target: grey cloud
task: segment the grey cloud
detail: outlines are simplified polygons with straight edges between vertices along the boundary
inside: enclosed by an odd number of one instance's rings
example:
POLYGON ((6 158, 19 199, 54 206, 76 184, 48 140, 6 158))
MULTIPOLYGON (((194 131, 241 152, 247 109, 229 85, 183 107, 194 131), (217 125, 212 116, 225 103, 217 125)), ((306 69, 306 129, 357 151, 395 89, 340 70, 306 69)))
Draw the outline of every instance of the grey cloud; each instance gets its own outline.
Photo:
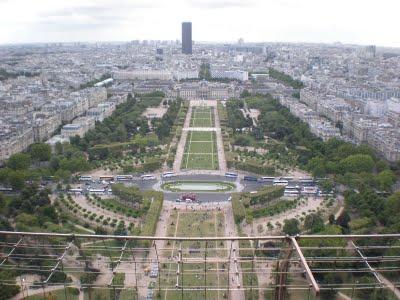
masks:
POLYGON ((135 3, 121 0, 119 1, 109 2, 102 4, 72 7, 46 13, 39 15, 39 19, 33 24, 36 28, 48 31, 65 31, 88 30, 101 29, 126 23, 133 24, 135 21, 135 12, 139 11, 142 9, 152 8, 155 3, 153 1, 150 5, 149 1, 135 1, 135 3))
POLYGON ((125 1, 115 1, 113 2, 108 2, 101 4, 81 6, 71 7, 41 14, 38 16, 43 18, 62 17, 67 17, 73 15, 81 15, 94 17, 99 16, 112 15, 116 17, 126 14, 135 10, 151 8, 154 7, 154 2, 153 4, 148 1, 147 2, 137 1, 133 3, 125 1))
POLYGON ((42 15, 38 15, 43 18, 54 17, 61 17, 73 15, 86 15, 90 16, 107 15, 115 15, 115 17, 122 13, 127 13, 135 9, 142 9, 151 8, 155 5, 149 1, 135 1, 134 3, 125 1, 113 1, 108 3, 92 5, 71 7, 41 14, 42 15))

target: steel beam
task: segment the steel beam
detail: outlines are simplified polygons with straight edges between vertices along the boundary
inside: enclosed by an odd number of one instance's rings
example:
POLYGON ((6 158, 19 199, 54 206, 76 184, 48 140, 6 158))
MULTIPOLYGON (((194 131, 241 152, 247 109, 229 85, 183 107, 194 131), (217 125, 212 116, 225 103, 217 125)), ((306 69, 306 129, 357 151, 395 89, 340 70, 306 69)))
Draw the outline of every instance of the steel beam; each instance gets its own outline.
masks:
POLYGON ((349 242, 358 254, 362 259, 367 267, 371 272, 379 283, 382 284, 384 284, 383 283, 377 272, 376 272, 374 268, 372 268, 368 261, 368 260, 363 254, 358 247, 353 241, 351 241, 349 242))
POLYGON ((9 258, 13 253, 19 246, 23 240, 23 238, 22 236, 16 244, 15 243, 13 247, 3 260, 0 264, 0 266, 4 264, 9 258))
POLYGON ((309 282, 312 286, 317 296, 320 292, 320 288, 314 277, 314 276, 311 270, 308 265, 307 261, 304 256, 300 247, 297 242, 296 237, 290 237, 290 240, 296 251, 300 259, 300 261, 302 265, 305 270, 306 276, 309 282))
POLYGON ((71 241, 66 248, 65 246, 65 249, 61 256, 59 257, 58 257, 56 265, 51 269, 51 272, 47 278, 43 283, 45 284, 49 283, 48 282, 54 274, 55 272, 62 263, 62 261, 67 253, 67 252, 71 247, 73 244, 71 241))

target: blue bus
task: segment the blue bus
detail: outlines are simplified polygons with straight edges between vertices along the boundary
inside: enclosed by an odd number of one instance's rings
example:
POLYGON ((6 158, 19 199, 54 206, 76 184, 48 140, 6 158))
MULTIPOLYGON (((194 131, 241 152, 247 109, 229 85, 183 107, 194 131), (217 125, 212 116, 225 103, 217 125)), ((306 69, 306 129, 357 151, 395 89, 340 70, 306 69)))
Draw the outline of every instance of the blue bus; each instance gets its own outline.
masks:
POLYGON ((258 178, 253 176, 244 176, 244 180, 247 181, 258 181, 258 178))

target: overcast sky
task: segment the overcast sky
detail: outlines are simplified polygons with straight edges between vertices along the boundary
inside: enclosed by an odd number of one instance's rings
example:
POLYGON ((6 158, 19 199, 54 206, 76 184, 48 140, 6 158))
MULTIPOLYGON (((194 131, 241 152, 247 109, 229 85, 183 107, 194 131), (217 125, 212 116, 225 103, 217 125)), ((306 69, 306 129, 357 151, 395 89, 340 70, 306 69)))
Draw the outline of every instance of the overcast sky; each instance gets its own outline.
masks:
POLYGON ((320 42, 337 42, 363 44, 371 44, 400 47, 400 0, 226 0, 70 0, 0 0, 0 43, 86 41, 127 41, 137 39, 175 40, 180 38, 180 25, 182 21, 193 21, 193 40, 198 41, 237 41, 241 36, 245 41, 320 42))

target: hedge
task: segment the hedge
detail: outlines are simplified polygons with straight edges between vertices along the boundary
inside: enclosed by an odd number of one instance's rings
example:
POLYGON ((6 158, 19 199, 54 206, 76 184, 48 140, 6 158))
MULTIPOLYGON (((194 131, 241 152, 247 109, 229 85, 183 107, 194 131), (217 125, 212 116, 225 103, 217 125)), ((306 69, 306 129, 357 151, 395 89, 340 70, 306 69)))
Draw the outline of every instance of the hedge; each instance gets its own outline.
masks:
POLYGON ((249 204, 252 205, 261 204, 265 204, 273 200, 283 196, 285 188, 284 186, 265 186, 256 193, 252 194, 249 193, 245 196, 249 197, 249 204))
POLYGON ((253 216, 254 218, 258 218, 268 216, 273 216, 277 214, 279 214, 288 210, 296 208, 298 201, 296 200, 292 200, 288 201, 281 201, 273 205, 259 209, 253 209, 249 210, 249 214, 253 216))
POLYGON ((154 158, 150 160, 137 167, 129 166, 125 166, 123 169, 125 173, 135 173, 152 172, 157 170, 161 168, 163 164, 163 159, 158 158, 154 158))
POLYGON ((232 161, 229 163, 233 165, 231 166, 237 169, 261 175, 269 175, 273 176, 276 175, 275 168, 271 166, 263 166, 262 164, 254 162, 240 162, 232 161))
POLYGON ((232 194, 232 207, 234 218, 236 224, 240 224, 244 219, 246 215, 246 210, 242 202, 239 194, 232 194))
MULTIPOLYGON (((145 198, 153 198, 149 209, 145 218, 144 223, 141 229, 141 235, 144 236, 154 236, 161 211, 162 210, 163 202, 164 197, 162 192, 152 191, 146 191, 144 192, 145 198)), ((145 241, 144 243, 148 248, 151 244, 151 241, 145 241)))
POLYGON ((113 185, 112 186, 112 190, 113 194, 122 200, 126 202, 138 203, 142 203, 143 202, 143 198, 142 194, 138 188, 136 187, 130 187, 126 186, 123 184, 118 183, 113 185))

